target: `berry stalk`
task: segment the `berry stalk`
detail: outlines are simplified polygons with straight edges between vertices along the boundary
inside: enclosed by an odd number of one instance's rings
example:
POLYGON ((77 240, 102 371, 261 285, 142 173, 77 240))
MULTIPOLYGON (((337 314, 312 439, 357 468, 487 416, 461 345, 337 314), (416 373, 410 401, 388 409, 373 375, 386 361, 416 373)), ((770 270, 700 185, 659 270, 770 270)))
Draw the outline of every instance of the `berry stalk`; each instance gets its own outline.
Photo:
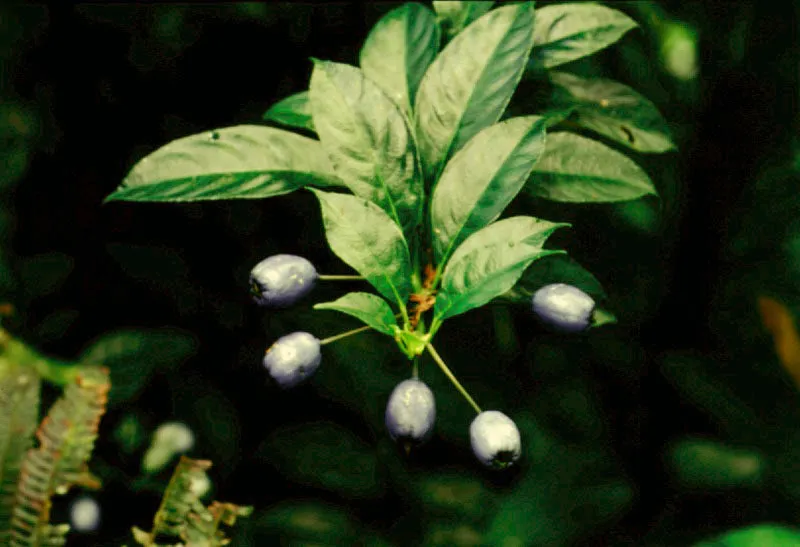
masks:
POLYGON ((430 343, 426 347, 434 360, 443 372, 456 388, 469 403, 478 414, 482 412, 480 408, 474 400, 456 378, 430 343))

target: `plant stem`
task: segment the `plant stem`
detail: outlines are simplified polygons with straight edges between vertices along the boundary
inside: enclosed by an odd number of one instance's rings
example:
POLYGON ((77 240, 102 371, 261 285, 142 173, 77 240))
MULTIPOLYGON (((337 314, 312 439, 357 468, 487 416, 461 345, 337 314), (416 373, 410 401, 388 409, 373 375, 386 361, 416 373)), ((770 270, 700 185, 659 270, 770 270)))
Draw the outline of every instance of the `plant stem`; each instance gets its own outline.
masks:
POLYGON ((368 325, 361 327, 332 336, 324 339, 320 341, 320 345, 325 345, 334 342, 338 340, 361 332, 371 329, 372 327, 368 325))
POLYGON ((456 378, 430 343, 426 347, 433 358, 442 371, 454 385, 456 388, 475 410, 479 414, 481 413, 481 409, 456 378))
POLYGON ((317 278, 324 281, 338 281, 363 280, 365 277, 358 275, 318 275, 317 278))
POLYGON ((412 378, 416 380, 417 378, 418 380, 418 363, 419 359, 416 355, 413 360, 412 371, 412 378))

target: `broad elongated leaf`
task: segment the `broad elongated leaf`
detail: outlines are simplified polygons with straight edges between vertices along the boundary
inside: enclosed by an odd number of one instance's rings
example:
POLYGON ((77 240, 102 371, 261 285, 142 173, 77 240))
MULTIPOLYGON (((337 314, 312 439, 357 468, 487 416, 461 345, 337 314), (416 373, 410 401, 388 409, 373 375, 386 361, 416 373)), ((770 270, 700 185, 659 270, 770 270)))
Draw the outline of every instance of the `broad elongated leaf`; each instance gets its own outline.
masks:
POLYGON ((316 304, 313 309, 327 309, 339 311, 359 319, 376 330, 390 336, 394 336, 394 328, 397 324, 394 314, 386 301, 376 295, 360 292, 351 292, 332 302, 316 304))
POLYGON ((80 357, 81 362, 108 367, 110 372, 111 384, 109 395, 109 405, 116 405, 133 399, 145 386, 153 373, 159 369, 175 367, 190 357, 196 349, 197 341, 187 332, 175 329, 147 330, 135 330, 131 329, 108 332, 91 343, 84 351, 80 357))
POLYGON ((304 91, 289 96, 278 102, 268 109, 263 118, 264 120, 271 121, 292 127, 315 131, 314 125, 309 102, 308 91, 304 91))
POLYGON ((320 201, 327 240, 333 252, 362 275, 385 297, 391 301, 404 304, 411 292, 410 276, 411 272, 409 251, 400 229, 384 211, 374 204, 359 197, 344 194, 330 193, 311 189, 320 201))
POLYGON ((718 489, 762 486, 764 481, 766 458, 759 450, 734 446, 713 440, 694 437, 687 437, 672 444, 668 450, 668 462, 670 470, 676 483, 685 488, 718 489))
POLYGON ((570 120, 577 124, 607 137, 634 150, 646 153, 659 153, 676 149, 666 122, 653 103, 629 87, 615 81, 599 78, 589 79, 566 73, 553 71, 549 73, 549 78, 556 87, 550 106, 558 111, 573 107, 573 112, 570 120))
POLYGON ((608 441, 585 443, 568 442, 550 432, 543 424, 533 420, 530 416, 521 413, 514 416, 522 436, 523 460, 529 467, 513 486, 501 493, 497 511, 487 524, 481 545, 578 546, 597 544, 589 539, 607 524, 618 518, 631 506, 634 496, 633 485, 624 477, 611 450, 605 447, 608 441))
POLYGON ((429 177, 435 177, 447 159, 482 129, 496 122, 503 113, 521 77, 533 43, 533 7, 529 2, 501 7, 491 11, 480 18, 453 39, 433 62, 421 82, 415 105, 416 136, 425 173, 429 177))
POLYGON ((626 33, 639 25, 635 21, 620 11, 590 2, 577 2, 545 6, 537 10, 534 34, 534 45, 529 64, 530 70, 541 70, 554 67, 592 54, 618 41, 626 33))
POLYGON ((342 185, 335 177, 319 141, 275 128, 251 125, 240 125, 188 136, 169 143, 139 161, 127 175, 118 189, 107 197, 105 201, 188 201, 230 199, 253 199, 283 195, 308 185, 327 187, 342 185))
POLYGON ((261 444, 258 454, 285 475, 303 484, 336 492, 348 498, 373 498, 380 495, 385 486, 383 478, 378 472, 376 455, 372 448, 346 429, 331 422, 320 422, 282 428, 276 431, 261 444))
POLYGON ((495 2, 493 1, 462 1, 450 0, 444 1, 434 0, 432 3, 437 16, 437 20, 442 27, 447 37, 451 38, 456 35, 475 20, 491 9, 495 2))
POLYGON ((566 202, 612 202, 636 199, 648 195, 657 195, 655 187, 645 172, 628 157, 599 142, 568 132, 548 134, 545 152, 534 167, 533 172, 525 188, 532 195, 555 201, 566 202))
POLYGON ((526 268, 536 259, 563 251, 543 250, 544 242, 554 230, 569 224, 551 222, 531 217, 519 216, 498 221, 472 235, 454 252, 443 273, 441 289, 436 297, 435 316, 441 320, 483 305, 513 287, 526 268))
POLYGON ((418 170, 414 147, 405 119, 398 108, 375 83, 365 77, 361 70, 349 65, 323 61, 315 61, 309 92, 315 123, 323 145, 329 153, 336 172, 353 193, 378 205, 400 226, 410 233, 420 220, 423 202, 423 182, 418 170))
POLYGON ((800 530, 794 528, 772 524, 759 524, 731 531, 708 540, 697 543, 693 547, 759 547, 763 546, 788 547, 795 547, 800 546, 800 530))
POLYGON ((543 286, 553 283, 565 283, 576 287, 597 299, 606 299, 606 294, 601 284, 593 274, 584 268, 568 255, 561 254, 546 257, 533 263, 524 273, 512 289, 502 295, 498 299, 508 302, 530 305, 532 295, 543 286))
POLYGON ((495 220, 523 187, 535 164, 545 148, 545 135, 546 119, 536 116, 509 119, 484 129, 474 137, 448 162, 434 191, 431 204, 431 214, 434 237, 434 250, 437 261, 443 262, 458 245, 470 235, 495 220))
POLYGON ((379 86, 384 93, 409 117, 419 84, 426 70, 438 52, 440 39, 440 31, 434 14, 424 5, 414 2, 409 2, 391 11, 379 20, 370 32, 360 52, 360 65, 365 75, 379 86))

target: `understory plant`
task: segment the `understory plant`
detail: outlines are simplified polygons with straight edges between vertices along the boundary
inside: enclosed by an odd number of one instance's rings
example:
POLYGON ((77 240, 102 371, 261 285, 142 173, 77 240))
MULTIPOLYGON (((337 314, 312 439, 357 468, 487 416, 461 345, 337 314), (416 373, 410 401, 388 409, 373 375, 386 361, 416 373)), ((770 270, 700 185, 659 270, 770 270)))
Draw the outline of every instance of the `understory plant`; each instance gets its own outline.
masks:
MULTIPOLYGON (((100 421, 106 410, 111 385, 109 369, 90 358, 104 353, 111 359, 107 340, 91 346, 80 360, 65 362, 41 354, 0 328, 0 545, 15 547, 42 547, 64 545, 71 527, 66 523, 51 523, 51 515, 55 498, 66 494, 74 488, 96 490, 102 487, 101 480, 89 471, 89 463, 99 431, 100 421), (40 401, 43 381, 61 387, 63 392, 40 422, 40 401)), ((220 526, 234 524, 237 517, 249 515, 251 508, 213 501, 208 507, 200 501, 202 492, 197 491, 196 483, 208 480, 205 474, 212 462, 182 457, 170 481, 149 532, 133 527, 133 537, 139 545, 156 547, 160 545, 219 546, 227 544, 228 540, 220 526)))
MULTIPOLYGON (((359 66, 313 58, 309 88, 273 105, 263 119, 289 129, 248 124, 216 129, 173 141, 140 160, 106 201, 174 202, 278 197, 304 189, 318 199, 328 245, 356 273, 343 276, 320 275, 309 261, 295 252, 268 257, 252 269, 249 288, 256 302, 268 308, 285 308, 308 294, 318 280, 363 279, 375 292, 350 292, 333 301, 315 304, 314 309, 339 311, 365 323, 367 327, 324 339, 303 331, 287 334, 268 347, 263 364, 280 387, 289 388, 309 379, 325 361, 322 346, 368 328, 390 337, 409 362, 408 377, 419 380, 420 356, 426 352, 481 419, 471 427, 473 450, 482 462, 499 469, 514 463, 522 453, 515 421, 496 409, 486 415, 434 346, 434 337, 448 320, 493 302, 524 303, 554 330, 581 331, 615 321, 589 294, 600 285, 562 250, 547 248, 548 238, 571 224, 529 215, 501 216, 519 193, 551 201, 573 203, 625 201, 650 196, 657 200, 657 190, 645 171, 618 149, 657 154, 674 148, 667 126, 652 103, 620 83, 586 79, 552 69, 601 50, 638 25, 622 12, 596 4, 571 3, 536 9, 531 1, 492 7, 493 2, 434 2, 433 8, 412 1, 390 11, 375 24, 360 50, 359 66), (538 112, 503 117, 523 77, 555 90, 538 112), (551 287, 531 297, 545 283, 525 276, 543 258, 552 264, 551 287), (579 297, 566 295, 558 283, 579 297), (510 438, 501 428, 508 423, 510 438)), ((415 414, 413 405, 387 407, 387 423, 397 424, 393 412, 403 412, 409 429, 419 419, 419 439, 428 438, 426 410, 415 414)))
MULTIPOLYGON (((274 387, 292 389, 336 364, 330 344, 369 331, 382 335, 386 346, 404 359, 402 379, 375 368, 360 373, 381 378, 385 437, 372 448, 332 421, 278 429, 261 445, 261 454, 296 482, 316 486, 310 475, 345 500, 375 501, 390 486, 411 509, 394 525, 397 535, 419 528, 420 545, 575 545, 615 519, 631 505, 635 487, 615 461, 589 380, 563 364, 581 359, 579 344, 616 319, 600 281, 560 247, 583 214, 564 222, 557 206, 643 201, 661 208, 661 196, 644 166, 647 156, 676 150, 668 125, 652 102, 626 85, 573 68, 637 29, 638 24, 620 9, 587 2, 553 4, 456 2, 406 3, 383 15, 365 38, 356 65, 312 57, 308 87, 270 106, 263 122, 212 129, 174 140, 141 158, 105 202, 193 202, 266 198, 317 200, 329 250, 354 271, 343 275, 320 273, 298 245, 262 258, 236 288, 274 318, 312 300, 320 283, 364 283, 362 289, 313 306, 315 316, 337 311, 365 325, 326 336, 314 329, 283 332, 277 339, 264 340, 265 353, 251 365, 265 370, 274 387), (444 358, 469 352, 442 343, 445 324, 489 306, 503 314, 514 308, 540 322, 532 361, 542 361, 543 386, 536 401, 480 404, 475 392, 499 376, 493 362, 465 380, 444 358), (452 398, 463 397, 474 416, 457 426, 462 436, 452 435, 492 472, 485 481, 470 475, 483 467, 436 470, 403 465, 437 436, 437 422, 460 416, 452 398), (548 219, 533 213, 544 202, 548 219), (442 376, 456 391, 445 393, 442 376)), ((108 396, 137 382, 104 367, 107 352, 94 348, 74 362, 56 362, 3 332, 0 375, 0 545, 62 545, 69 527, 50 523, 51 499, 76 487, 90 489, 102 486, 87 469, 108 396), (42 379, 64 390, 36 433, 42 379)), ((252 508, 202 500, 209 460, 181 457, 151 524, 138 522, 131 535, 139 545, 225 545, 229 540, 222 528, 249 514, 252 508)), ((242 541, 262 545, 262 530, 277 530, 282 541, 384 544, 383 532, 375 532, 327 503, 305 500, 282 503, 242 526, 242 541)), ((730 452, 720 443, 685 440, 670 449, 671 463, 685 471, 704 459, 733 472, 757 460, 752 454, 730 452)), ((142 469, 159 468, 193 443, 178 426, 157 430, 184 436, 147 450, 142 469)), ((700 544, 759 545, 792 532, 764 524, 700 544)), ((771 445, 787 469, 791 459, 771 445)), ((668 358, 666 372, 683 371, 668 358)))

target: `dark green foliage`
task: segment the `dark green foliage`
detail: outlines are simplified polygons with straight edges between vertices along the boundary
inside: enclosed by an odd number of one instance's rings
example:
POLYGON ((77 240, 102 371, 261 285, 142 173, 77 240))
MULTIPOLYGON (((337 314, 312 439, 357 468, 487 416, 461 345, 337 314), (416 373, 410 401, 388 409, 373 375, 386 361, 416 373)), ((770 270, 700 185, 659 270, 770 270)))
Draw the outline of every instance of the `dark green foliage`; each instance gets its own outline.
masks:
POLYGON ((790 2, 542 2, 234 3, 224 5, 0 6, 2 172, 0 184, 0 310, 6 328, 32 341, 42 354, 11 337, 0 339, 0 425, 0 544, 7 544, 19 474, 39 417, 38 393, 48 407, 90 367, 109 367, 108 411, 90 465, 104 487, 94 494, 104 513, 99 531, 66 533, 67 507, 78 492, 52 496, 51 519, 36 530, 41 545, 132 545, 131 523, 145 527, 155 511, 159 538, 135 531, 144 544, 221 545, 220 524, 243 514, 237 506, 208 501, 221 496, 255 506, 254 514, 225 532, 233 545, 492 545, 648 547, 796 545, 800 491, 797 465, 800 362, 796 160, 789 144, 797 129, 797 10, 790 2), (364 274, 366 281, 319 283, 311 297, 281 312, 260 310, 247 297, 247 273, 257 261, 276 252, 307 255, 324 274, 364 274), (431 345, 475 402, 513 417, 522 433, 522 459, 504 474, 490 474, 470 457, 468 429, 474 410, 438 368, 431 345), (388 437, 382 416, 392 387, 415 374, 435 392, 439 414, 430 443, 407 454, 388 437), (531 314, 531 295, 550 283, 570 283, 591 295, 600 306, 593 325, 619 323, 573 336, 546 331, 531 314), (261 366, 266 346, 294 330, 325 339, 322 366, 307 384, 291 392, 277 390, 261 366), (165 422, 183 423, 194 445, 172 480, 166 470, 181 451, 155 438, 165 422), (188 491, 209 478, 209 459, 220 496, 188 491), (74 363, 44 355, 77 355, 74 363))

